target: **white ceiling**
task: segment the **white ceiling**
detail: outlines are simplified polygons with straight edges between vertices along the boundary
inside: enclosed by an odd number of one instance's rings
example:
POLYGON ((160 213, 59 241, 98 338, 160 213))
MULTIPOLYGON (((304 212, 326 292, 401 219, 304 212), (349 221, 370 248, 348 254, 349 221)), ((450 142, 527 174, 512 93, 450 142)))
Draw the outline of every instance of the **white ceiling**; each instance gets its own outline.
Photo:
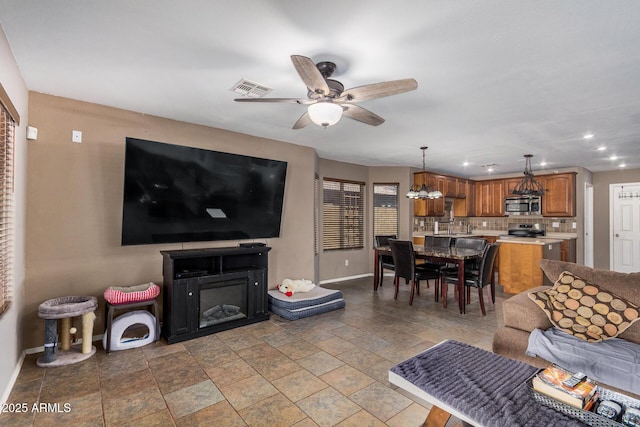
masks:
POLYGON ((494 0, 324 1, 284 0, 171 0, 0 0, 0 20, 29 90, 36 91, 313 147, 321 157, 365 165, 422 166, 420 146, 427 145, 427 169, 464 176, 485 176, 487 164, 496 164, 495 174, 523 171, 523 154, 533 154, 533 171, 578 166, 597 171, 640 167, 640 0, 530 0, 524 1, 494 0), (267 97, 306 97, 306 89, 291 63, 291 54, 305 55, 317 61, 331 59, 339 66, 334 77, 348 88, 376 82, 413 77, 419 82, 417 91, 360 103, 387 120, 375 128, 346 118, 326 129, 313 125, 300 130, 290 129, 306 107, 298 104, 236 103, 230 88, 242 77, 275 89, 267 97), (594 133, 593 140, 583 140, 584 133, 594 133))

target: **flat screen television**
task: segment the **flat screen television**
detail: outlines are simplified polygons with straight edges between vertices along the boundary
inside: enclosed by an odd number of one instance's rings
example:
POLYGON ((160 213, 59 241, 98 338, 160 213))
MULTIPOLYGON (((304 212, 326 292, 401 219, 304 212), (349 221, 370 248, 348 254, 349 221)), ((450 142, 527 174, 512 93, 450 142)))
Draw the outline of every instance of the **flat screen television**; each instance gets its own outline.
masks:
POLYGON ((284 196, 287 162, 221 152, 126 137, 121 245, 272 238, 279 237, 284 196))

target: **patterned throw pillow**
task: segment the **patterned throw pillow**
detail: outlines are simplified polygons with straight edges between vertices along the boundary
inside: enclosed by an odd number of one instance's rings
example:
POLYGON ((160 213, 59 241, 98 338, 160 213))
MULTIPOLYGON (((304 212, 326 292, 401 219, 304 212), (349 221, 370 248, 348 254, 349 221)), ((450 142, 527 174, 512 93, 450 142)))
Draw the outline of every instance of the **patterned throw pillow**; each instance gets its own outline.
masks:
POLYGON ((552 288, 547 290, 529 293, 528 295, 545 313, 553 325, 567 333, 589 342, 597 342, 616 337, 640 318, 639 307, 633 303, 618 296, 565 270, 560 276, 552 288))

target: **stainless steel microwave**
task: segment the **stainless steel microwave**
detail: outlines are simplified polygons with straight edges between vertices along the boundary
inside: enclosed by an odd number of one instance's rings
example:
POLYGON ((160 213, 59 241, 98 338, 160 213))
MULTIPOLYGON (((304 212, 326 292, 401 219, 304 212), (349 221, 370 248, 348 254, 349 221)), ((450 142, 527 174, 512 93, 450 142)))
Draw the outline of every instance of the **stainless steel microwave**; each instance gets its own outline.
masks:
POLYGON ((514 196, 505 198, 505 215, 541 215, 541 200, 540 196, 514 196))

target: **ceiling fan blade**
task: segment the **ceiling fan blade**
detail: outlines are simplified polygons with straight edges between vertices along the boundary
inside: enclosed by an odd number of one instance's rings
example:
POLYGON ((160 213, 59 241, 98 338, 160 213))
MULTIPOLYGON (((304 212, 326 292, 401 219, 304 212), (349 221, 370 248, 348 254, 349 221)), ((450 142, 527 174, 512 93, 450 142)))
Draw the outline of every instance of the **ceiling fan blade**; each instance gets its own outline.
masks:
POLYGON ((405 79, 378 83, 361 86, 345 90, 338 99, 341 102, 357 102, 390 96, 410 91, 417 89, 418 85, 417 81, 411 78, 409 79, 405 79))
POLYGON ((315 100, 307 99, 285 98, 237 98, 233 101, 240 102, 260 102, 283 103, 309 104, 316 102, 315 100))
POLYGON ((298 55, 292 55, 291 59, 296 70, 308 89, 316 93, 327 95, 331 92, 323 76, 310 58, 298 55))
POLYGON ((307 111, 301 117, 297 120, 292 129, 299 129, 303 128, 312 123, 311 119, 307 111))
POLYGON ((354 104, 342 104, 343 110, 343 115, 355 120, 362 122, 369 125, 376 126, 381 125, 385 120, 381 117, 374 113, 366 109, 354 104))

